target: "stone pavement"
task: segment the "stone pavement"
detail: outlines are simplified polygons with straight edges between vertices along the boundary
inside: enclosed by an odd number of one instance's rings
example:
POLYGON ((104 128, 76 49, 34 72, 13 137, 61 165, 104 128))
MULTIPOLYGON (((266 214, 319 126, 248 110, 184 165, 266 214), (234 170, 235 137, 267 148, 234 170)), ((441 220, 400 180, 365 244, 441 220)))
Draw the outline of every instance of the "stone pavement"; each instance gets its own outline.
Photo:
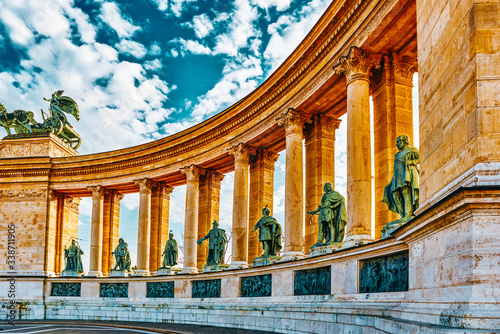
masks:
POLYGON ((15 326, 4 324, 0 324, 0 333, 19 334, 33 334, 37 333, 58 334, 63 334, 67 333, 76 334, 109 334, 113 333, 124 334, 142 333, 147 334, 163 333, 174 334, 269 334, 275 332, 218 327, 183 324, 152 323, 142 322, 123 322, 101 321, 97 322, 87 321, 65 321, 52 320, 48 321, 23 321, 15 322, 15 326))

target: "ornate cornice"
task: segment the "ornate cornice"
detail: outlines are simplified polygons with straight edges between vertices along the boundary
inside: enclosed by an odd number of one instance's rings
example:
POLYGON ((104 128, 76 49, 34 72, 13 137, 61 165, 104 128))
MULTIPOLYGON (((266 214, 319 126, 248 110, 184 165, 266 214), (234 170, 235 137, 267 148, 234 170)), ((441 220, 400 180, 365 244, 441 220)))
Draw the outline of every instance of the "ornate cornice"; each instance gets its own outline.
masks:
POLYGON ((86 188, 92 193, 93 200, 94 199, 99 199, 97 200, 103 199, 104 195, 109 191, 107 189, 100 185, 96 185, 98 186, 90 186, 86 188))
POLYGON ((185 174, 187 179, 187 181, 194 181, 199 182, 199 176, 204 174, 205 173, 205 169, 195 165, 191 165, 184 167, 180 168, 181 173, 185 174))
POLYGON ((305 121, 305 119, 300 111, 296 110, 290 107, 287 111, 282 112, 278 118, 276 118, 277 124, 281 126, 285 127, 286 136, 293 134, 298 134, 303 135, 303 128, 305 121))
POLYGON ((255 148, 251 147, 250 146, 243 143, 238 144, 232 147, 227 150, 229 154, 234 156, 235 162, 235 164, 239 163, 244 164, 248 164, 250 156, 255 154, 256 150, 255 148))
POLYGON ((351 83, 356 80, 364 80, 369 82, 369 77, 370 71, 373 67, 377 67, 379 65, 383 55, 375 54, 371 54, 367 51, 363 50, 353 46, 351 47, 347 56, 342 56, 339 60, 339 64, 335 65, 334 68, 335 73, 341 75, 345 75, 347 80, 347 86, 351 83))

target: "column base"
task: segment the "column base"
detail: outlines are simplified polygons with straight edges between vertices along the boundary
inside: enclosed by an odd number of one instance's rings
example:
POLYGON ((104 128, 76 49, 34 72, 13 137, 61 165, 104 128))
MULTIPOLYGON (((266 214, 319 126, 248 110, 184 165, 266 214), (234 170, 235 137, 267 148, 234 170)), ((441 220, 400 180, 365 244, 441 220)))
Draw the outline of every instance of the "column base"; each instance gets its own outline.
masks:
POLYGON ((185 267, 178 273, 181 274, 198 274, 199 272, 197 267, 185 267))
POLYGON ((305 257, 304 253, 299 251, 291 251, 287 252, 284 252, 280 261, 279 262, 293 261, 298 260, 306 258, 305 257))
POLYGON ((248 263, 245 261, 232 261, 227 269, 227 270, 244 269, 248 269, 248 263))
POLYGON ((360 246, 369 243, 374 242, 374 238, 370 235, 352 235, 345 238, 344 243, 341 249, 349 248, 354 247, 360 246))
POLYGON ((150 274, 149 270, 136 270, 134 274, 130 276, 138 277, 149 276, 150 276, 150 274))
POLYGON ((103 273, 100 271, 89 271, 86 275, 86 277, 103 277, 103 273))

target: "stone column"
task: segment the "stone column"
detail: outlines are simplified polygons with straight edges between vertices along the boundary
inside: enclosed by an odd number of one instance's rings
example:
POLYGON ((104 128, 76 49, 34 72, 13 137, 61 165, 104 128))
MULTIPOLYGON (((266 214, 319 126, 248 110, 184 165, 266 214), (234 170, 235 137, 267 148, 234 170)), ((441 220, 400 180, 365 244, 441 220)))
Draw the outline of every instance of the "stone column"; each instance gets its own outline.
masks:
POLYGON ((140 188, 139 210, 138 227, 137 257, 137 269, 134 276, 150 276, 149 267, 149 260, 151 221, 151 197, 152 189, 155 185, 155 182, 147 178, 142 178, 134 181, 140 188))
POLYGON ((252 265, 254 258, 263 255, 263 250, 262 245, 259 241, 259 230, 249 233, 262 215, 262 209, 267 205, 271 215, 273 214, 274 179, 274 165, 277 160, 279 155, 271 151, 263 149, 259 149, 256 155, 252 156, 250 160, 250 185, 249 208, 248 250, 248 263, 252 265))
POLYGON ((123 195, 115 190, 109 190, 107 194, 105 195, 103 205, 104 205, 103 214, 103 235, 102 258, 102 271, 104 276, 109 276, 111 268, 113 268, 113 257, 112 253, 118 244, 119 234, 120 203, 123 198, 123 195))
POLYGON ((199 181, 200 175, 204 173, 204 169, 198 166, 192 165, 190 166, 181 168, 180 171, 186 175, 187 182, 186 187, 186 202, 185 215, 184 238, 184 264, 181 273, 194 274, 198 273, 197 262, 197 243, 198 229, 199 181))
POLYGON ((156 274, 157 269, 162 266, 162 255, 166 241, 168 240, 169 228, 169 211, 170 195, 173 190, 172 187, 164 183, 158 182, 156 188, 153 188, 151 199, 151 224, 150 247, 150 258, 149 269, 152 274, 156 274))
POLYGON ((370 69, 380 62, 381 55, 371 55, 367 52, 351 46, 348 56, 340 58, 340 63, 334 67, 336 73, 345 75, 347 80, 347 170, 347 218, 346 235, 343 247, 349 247, 354 245, 373 241, 371 227, 372 199, 371 163, 370 107, 369 102, 370 95, 369 82, 370 69))
MULTIPOLYGON (((339 128, 340 120, 323 115, 314 115, 310 123, 305 126, 305 148, 306 152, 305 171, 305 194, 305 202, 306 212, 316 210, 321 201, 324 184, 328 182, 335 186, 335 130, 339 128)), ((318 215, 306 215, 305 230, 305 254, 309 254, 311 246, 315 244, 318 240, 318 215)))
POLYGON ((105 188, 99 185, 86 188, 92 192, 92 206, 91 229, 90 254, 89 269, 87 276, 91 276, 95 277, 102 276, 102 250, 103 228, 103 208, 104 196, 107 191, 105 188))
POLYGON ((399 219, 399 215, 389 210, 386 204, 382 202, 384 189, 392 180, 394 156, 397 152, 396 138, 401 135, 409 135, 411 147, 413 143, 413 108, 412 99, 413 75, 417 70, 417 60, 406 57, 401 57, 395 53, 389 56, 384 56, 382 68, 374 72, 371 78, 372 93, 374 112, 374 146, 375 168, 375 239, 381 239, 381 230, 387 223, 399 219))
POLYGON ((303 128, 304 120, 300 112, 291 108, 284 112, 277 119, 278 124, 285 127, 286 139, 286 158, 285 181, 285 220, 284 225, 285 242, 282 260, 286 261, 299 259, 304 257, 303 246, 303 228, 304 224, 303 209, 303 147, 302 141, 303 137, 303 128))
POLYGON ((55 273, 60 274, 65 268, 64 248, 69 246, 72 239, 78 239, 78 217, 80 198, 76 197, 72 197, 65 194, 59 194, 57 201, 58 201, 58 204, 56 226, 55 251, 56 258, 55 261, 55 273))
MULTIPOLYGON (((205 175, 200 177, 199 196, 198 232, 198 239, 200 239, 206 235, 212 226, 212 222, 215 220, 219 221, 219 212, 220 194, 221 182, 224 177, 224 175, 214 170, 207 170, 205 175)), ((206 262, 208 254, 208 242, 205 242, 198 246, 197 253, 197 266, 199 270, 202 270, 206 262)))
POLYGON ((254 150, 241 142, 238 146, 234 146, 228 150, 229 154, 233 155, 235 167, 234 178, 233 203, 232 228, 232 260, 229 269, 237 269, 248 268, 247 248, 248 246, 248 213, 249 207, 248 196, 249 158, 254 150))

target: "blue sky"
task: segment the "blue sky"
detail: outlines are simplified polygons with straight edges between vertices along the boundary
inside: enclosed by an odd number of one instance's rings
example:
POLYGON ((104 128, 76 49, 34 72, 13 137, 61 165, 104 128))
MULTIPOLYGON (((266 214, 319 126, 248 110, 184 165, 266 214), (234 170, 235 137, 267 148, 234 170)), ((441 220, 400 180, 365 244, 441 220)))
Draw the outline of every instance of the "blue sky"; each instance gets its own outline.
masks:
MULTIPOLYGON (((79 154, 88 154, 123 148, 162 138, 194 125, 223 110, 248 94, 266 79, 291 53, 317 21, 331 1, 327 0, 226 0, 220 1, 162 0, 107 1, 103 0, 1 0, 0 6, 0 101, 10 113, 15 109, 33 110, 38 121, 42 121, 39 109, 46 109, 49 104, 41 99, 60 89, 79 103, 81 121, 69 120, 83 139, 79 154)), ((122 199, 120 233, 129 244, 135 265, 137 238, 138 194, 131 194, 122 199)), ((183 231, 185 196, 185 187, 177 187, 171 195, 170 224, 179 242, 183 231)), ((346 125, 344 121, 337 132, 336 153, 336 190, 345 194, 345 141, 346 125)), ((83 250, 85 267, 88 271, 91 208, 90 197, 81 201, 79 236, 83 250)), ((231 225, 233 174, 229 173, 222 182, 220 219, 222 228, 231 225)), ((283 223, 284 171, 284 151, 276 164, 275 181, 274 216, 283 223)))
MULTIPOLYGON (((160 0, 110 1, 94 0, 3 0, 0 4, 0 101, 10 112, 16 109, 33 110, 38 121, 42 121, 39 109, 46 109, 49 104, 41 99, 60 89, 79 103, 81 121, 69 120, 83 139, 79 154, 94 153, 127 147, 158 139, 185 129, 221 111, 248 94, 267 78, 297 46, 321 15, 329 4, 328 0, 230 0, 218 1, 160 0)), ((137 194, 126 195, 122 202, 120 233, 129 243, 134 265, 137 234, 137 194)), ((185 187, 177 187, 172 194, 170 223, 179 241, 183 230, 185 187)), ((90 232, 90 198, 84 198, 81 203, 79 237, 85 253, 84 262, 88 263, 90 232)), ((233 176, 231 172, 225 178, 222 185, 221 226, 230 226, 233 176)), ((275 215, 282 217, 284 154, 276 165, 275 215)))

